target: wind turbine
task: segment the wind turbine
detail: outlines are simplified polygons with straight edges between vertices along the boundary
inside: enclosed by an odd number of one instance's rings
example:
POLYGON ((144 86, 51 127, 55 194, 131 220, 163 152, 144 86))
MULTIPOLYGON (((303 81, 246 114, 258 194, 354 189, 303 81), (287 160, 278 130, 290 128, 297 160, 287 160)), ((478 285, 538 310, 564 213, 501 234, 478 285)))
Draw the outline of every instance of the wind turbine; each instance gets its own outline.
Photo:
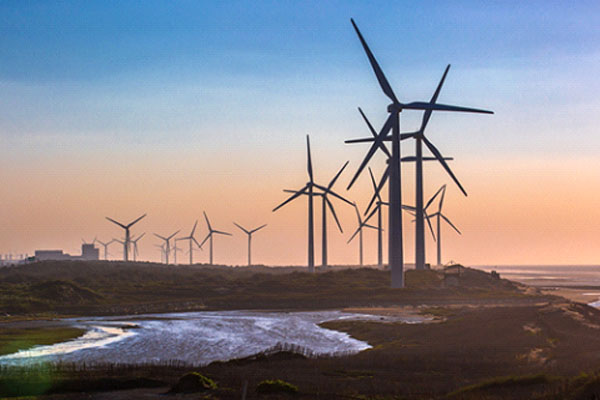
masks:
POLYGON ((433 197, 429 200, 428 205, 431 204, 437 195, 440 194, 440 200, 438 205, 438 209, 435 213, 427 215, 428 219, 436 217, 437 219, 437 225, 436 227, 437 233, 434 239, 437 243, 437 266, 442 265, 441 258, 441 223, 443 219, 448 224, 460 235, 462 234, 458 229, 442 212, 443 203, 445 195, 446 189, 446 185, 443 185, 433 197))
POLYGON ((181 230, 177 230, 176 232, 167 237, 162 236, 155 233, 153 234, 157 237, 165 242, 165 263, 169 265, 169 255, 171 251, 170 242, 170 240, 181 230))
POLYGON ((205 239, 203 241, 200 245, 200 247, 208 240, 210 239, 210 265, 213 265, 213 238, 214 234, 219 234, 223 235, 232 236, 230 233, 222 231, 214 230, 211 225, 207 216, 206 212, 203 212, 207 225, 209 232, 205 239))
POLYGON ((161 245, 154 244, 155 247, 160 248, 161 252, 161 263, 164 262, 165 258, 165 244, 159 244, 161 245))
MULTIPOLYGON (((342 197, 333 192, 330 187, 328 188, 315 183, 314 180, 309 135, 307 135, 307 168, 309 180, 304 187, 296 191, 290 191, 294 194, 272 210, 274 212, 295 199, 302 195, 307 195, 308 199, 308 269, 310 273, 314 272, 314 268, 315 264, 314 259, 314 197, 322 195, 321 193, 315 193, 314 189, 316 188, 328 193, 345 201, 342 197)), ((336 178, 332 181, 335 183, 336 178)))
POLYGON ((349 244, 354 238, 358 233, 359 237, 359 262, 360 266, 363 266, 363 227, 365 227, 378 230, 378 228, 367 224, 366 221, 363 221, 358 210, 356 203, 353 203, 356 212, 358 223, 358 227, 357 229, 347 242, 349 244))
POLYGON ((185 237, 177 238, 176 241, 183 240, 188 240, 189 242, 189 264, 192 265, 193 263, 193 246, 194 242, 201 250, 201 247, 197 240, 196 240, 194 236, 198 221, 197 219, 189 236, 185 237))
POLYGON ((248 238, 248 266, 251 266, 251 246, 252 234, 253 234, 258 231, 267 226, 267 224, 265 224, 261 226, 251 230, 248 230, 243 227, 235 222, 233 222, 238 228, 247 234, 248 238))
POLYGON ((135 239, 132 239, 131 242, 133 245, 133 260, 134 262, 137 261, 138 249, 137 243, 145 234, 145 232, 143 233, 135 239))
POLYGON ((177 252, 182 250, 181 248, 177 247, 177 240, 174 241, 172 252, 173 250, 173 258, 174 256, 173 264, 176 265, 177 265, 177 252))
POLYGON ((128 224, 123 224, 115 220, 108 217, 106 217, 106 219, 115 224, 119 226, 125 230, 125 239, 123 243, 124 249, 124 261, 128 261, 128 257, 129 249, 131 241, 130 234, 130 228, 135 224, 146 216, 146 214, 144 214, 132 222, 128 224))
MULTIPOLYGON (((327 209, 330 209, 339 230, 344 233, 332 203, 327 196, 331 195, 343 201, 352 206, 355 205, 354 204, 342 196, 333 191, 332 188, 335 183, 349 162, 347 161, 329 183, 327 187, 316 184, 314 186, 322 190, 322 192, 313 194, 316 196, 320 196, 322 199, 322 266, 327 268, 328 262, 327 226, 327 209)), ((285 190, 285 192, 291 193, 306 194, 306 192, 285 190)))
POLYGON ((106 242, 106 243, 99 240, 96 240, 98 243, 104 247, 104 259, 107 260, 108 252, 107 250, 108 246, 114 242, 115 242, 115 239, 111 239, 110 241, 106 242))
POLYGON ((83 237, 82 239, 82 243, 86 245, 92 245, 96 243, 97 239, 97 237, 94 237, 93 241, 89 242, 87 242, 83 237))
MULTIPOLYGON (((362 163, 348 186, 351 187, 377 150, 381 147, 383 141, 387 138, 387 134, 391 131, 392 152, 389 161, 389 201, 390 205, 388 238, 389 263, 392 274, 391 287, 396 288, 404 287, 403 264, 402 231, 401 198, 400 151, 400 124, 399 115, 404 110, 429 110, 486 113, 493 113, 490 111, 440 104, 433 102, 419 102, 403 103, 399 102, 388 81, 353 19, 350 20, 357 34, 383 92, 392 102, 387 109, 389 115, 378 135, 374 138, 373 142, 362 163)), ((417 208, 423 209, 418 204, 417 208)))

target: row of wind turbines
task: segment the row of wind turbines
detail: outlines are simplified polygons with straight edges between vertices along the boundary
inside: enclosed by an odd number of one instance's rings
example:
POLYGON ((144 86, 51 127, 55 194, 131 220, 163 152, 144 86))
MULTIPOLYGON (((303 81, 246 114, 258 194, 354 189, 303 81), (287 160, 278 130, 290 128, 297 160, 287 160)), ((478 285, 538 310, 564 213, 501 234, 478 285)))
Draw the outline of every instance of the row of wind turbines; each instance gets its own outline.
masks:
MULTIPOLYGON (((460 112, 494 114, 488 110, 441 104, 437 100, 450 68, 447 66, 437 87, 430 100, 405 103, 399 101, 376 59, 355 22, 351 19, 352 25, 366 54, 382 92, 391 102, 387 107, 388 116, 379 131, 375 129, 361 108, 357 108, 372 135, 366 138, 346 140, 346 143, 370 143, 370 147, 346 189, 351 188, 376 154, 383 154, 388 165, 377 182, 370 167, 368 168, 373 189, 373 196, 362 216, 357 205, 333 190, 334 185, 348 164, 347 161, 326 186, 316 183, 314 179, 309 137, 307 135, 307 169, 309 181, 298 190, 283 190, 292 195, 272 210, 277 210, 301 196, 306 196, 308 200, 308 270, 314 272, 315 263, 314 244, 314 199, 320 197, 322 212, 322 264, 328 266, 327 241, 328 214, 330 210, 339 230, 343 231, 331 200, 336 199, 354 207, 359 226, 348 242, 359 236, 360 261, 362 265, 362 244, 363 228, 375 229, 378 233, 378 264, 383 266, 383 206, 388 207, 388 264, 391 271, 391 287, 400 289, 404 284, 404 268, 402 214, 403 209, 415 217, 415 269, 425 269, 425 220, 437 243, 437 264, 441 265, 441 223, 448 223, 456 232, 461 233, 441 211, 446 191, 445 184, 425 203, 423 189, 423 161, 438 161, 464 195, 468 194, 446 162, 454 159, 444 156, 426 136, 425 132, 433 111, 460 112), (402 205, 401 166, 403 162, 415 162, 415 206, 402 205), (405 110, 424 111, 419 130, 412 132, 400 132, 400 113, 405 110), (415 156, 401 157, 401 141, 415 139, 415 156), (384 201, 381 194, 386 183, 388 188, 388 199, 384 201), (437 198, 438 206, 436 212, 427 212, 437 198), (423 156, 423 146, 429 150, 433 156, 423 156), (377 226, 367 223, 377 214, 377 226), (435 233, 431 222, 432 218, 436 223, 435 233)), ((205 212, 204 214, 209 232, 201 244, 194 237, 197 220, 189 236, 176 239, 189 241, 190 264, 192 263, 193 243, 200 247, 210 239, 210 263, 213 261, 213 235, 232 235, 229 233, 213 229, 205 212)), ((131 239, 130 228, 143 218, 145 214, 129 224, 123 224, 107 217, 111 221, 125 230, 125 237, 122 241, 124 252, 124 260, 128 260, 131 245, 136 256, 137 242, 143 235, 131 239)), ((165 242, 161 247, 167 262, 171 248, 171 241, 179 231, 169 236, 154 235, 165 242)), ((251 264, 251 235, 265 226, 249 230, 235 224, 248 235, 248 264, 251 264)), ((105 246, 105 255, 107 243, 98 242, 105 246)))
MULTIPOLYGON (((384 73, 355 22, 352 18, 352 25, 366 54, 381 89, 391 102, 387 107, 388 116, 379 132, 375 130, 361 108, 358 109, 369 129, 371 137, 349 140, 345 143, 372 143, 367 153, 346 189, 350 189, 376 153, 384 153, 388 165, 377 184, 369 167, 374 194, 364 214, 368 216, 363 222, 355 204, 359 221, 359 228, 356 234, 362 237, 362 227, 378 229, 378 263, 382 265, 382 206, 388 206, 388 261, 391 272, 391 287, 396 288, 404 287, 404 266, 402 220, 402 210, 408 211, 415 217, 415 269, 425 269, 425 219, 433 232, 430 219, 436 219, 437 227, 438 264, 441 264, 441 222, 448 222, 453 229, 460 233, 447 217, 441 212, 446 189, 444 184, 425 206, 423 190, 423 161, 438 161, 466 197, 467 193, 446 162, 453 158, 445 158, 442 154, 424 134, 433 111, 466 112, 472 113, 493 114, 493 111, 436 103, 451 65, 447 66, 435 91, 429 102, 420 101, 407 103, 400 102, 396 96, 384 73), (415 206, 401 205, 401 162, 415 162, 415 206), (414 132, 402 133, 400 129, 400 113, 405 110, 415 110, 424 111, 420 129, 414 132), (415 155, 410 157, 401 157, 401 140, 415 139, 415 155), (427 215, 427 209, 439 195, 438 211, 427 215), (386 182, 388 186, 388 200, 384 202, 380 194, 386 182), (367 225, 367 222, 376 212, 378 216, 378 226, 367 225), (432 153, 433 157, 423 157, 423 144, 432 153), (386 142, 391 142, 391 151, 387 146, 386 142)), ((314 271, 314 232, 313 199, 317 196, 322 196, 323 220, 323 227, 327 224, 326 209, 330 208, 335 219, 339 226, 335 212, 327 196, 330 195, 346 202, 350 202, 330 189, 348 163, 344 165, 327 187, 314 183, 309 143, 307 138, 308 154, 308 168, 309 182, 300 190, 292 191, 292 196, 274 209, 275 211, 301 195, 308 195, 308 271, 314 271)), ((326 261, 326 232, 323 228, 323 260, 326 261)))
MULTIPOLYGON (((181 231, 178 230, 167 237, 154 232, 155 236, 164 242, 162 245, 155 245, 161 249, 162 260, 169 265, 169 258, 172 252, 174 263, 177 263, 177 251, 182 250, 176 245, 177 241, 188 241, 188 245, 189 265, 193 264, 193 255, 195 250, 202 250, 205 243, 209 241, 209 261, 212 266, 213 262, 213 239, 215 235, 233 236, 231 233, 214 229, 211 224, 206 212, 203 212, 208 230, 208 234, 201 243, 195 238, 195 234, 198 223, 197 219, 189 235, 182 237, 174 237, 181 231)), ((132 236, 130 230, 135 224, 144 218, 148 214, 145 214, 127 224, 125 224, 108 217, 106 219, 125 230, 125 236, 123 240, 115 239, 105 242, 95 239, 92 243, 96 242, 104 247, 104 259, 108 260, 108 246, 115 242, 120 243, 123 247, 123 261, 129 261, 131 251, 133 254, 133 261, 137 261, 138 249, 137 243, 145 234, 145 232, 134 238, 132 236)), ((248 247, 247 258, 248 266, 252 265, 252 255, 251 251, 252 235, 268 225, 265 224, 253 229, 247 229, 234 221, 234 225, 244 232, 248 237, 248 247)))

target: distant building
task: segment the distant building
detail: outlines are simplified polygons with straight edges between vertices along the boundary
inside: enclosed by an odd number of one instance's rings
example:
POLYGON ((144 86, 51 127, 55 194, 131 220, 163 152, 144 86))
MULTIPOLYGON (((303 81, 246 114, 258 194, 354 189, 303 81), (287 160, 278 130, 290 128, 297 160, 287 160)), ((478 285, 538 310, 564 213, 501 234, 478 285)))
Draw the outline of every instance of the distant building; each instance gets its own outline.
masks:
POLYGON ((35 250, 35 258, 37 261, 56 260, 54 261, 73 260, 84 260, 88 261, 99 260, 99 249, 92 244, 82 244, 82 254, 79 256, 73 256, 69 254, 65 253, 61 250, 35 250))

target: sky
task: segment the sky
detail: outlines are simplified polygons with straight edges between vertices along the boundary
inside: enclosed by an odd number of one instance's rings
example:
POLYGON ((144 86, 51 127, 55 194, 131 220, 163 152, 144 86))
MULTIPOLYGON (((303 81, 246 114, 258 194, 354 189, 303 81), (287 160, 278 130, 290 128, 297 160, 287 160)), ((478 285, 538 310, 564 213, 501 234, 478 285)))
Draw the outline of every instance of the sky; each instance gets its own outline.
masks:
MULTIPOLYGON (((235 234, 215 239, 215 262, 240 265, 246 260, 246 237, 232 222, 251 227, 268 224, 253 240, 254 261, 271 265, 306 264, 306 199, 293 202, 275 213, 270 210, 287 198, 282 189, 299 189, 307 182, 305 138, 310 134, 316 180, 326 184, 347 160, 351 162, 334 188, 364 209, 372 193, 368 174, 363 174, 350 192, 345 189, 367 150, 365 145, 346 145, 343 140, 371 135, 356 110, 360 105, 377 128, 385 122, 388 99, 382 93, 349 20, 354 18, 401 101, 429 100, 447 64, 452 65, 438 102, 491 109, 495 115, 434 113, 426 134, 444 155, 454 157, 451 167, 469 194, 465 198, 436 162, 425 166, 425 198, 429 198, 443 183, 449 185, 443 210, 463 234, 443 228, 443 262, 452 260, 466 265, 525 264, 597 264, 600 229, 600 136, 596 133, 600 122, 600 30, 597 23, 598 1, 391 2, 375 1, 213 1, 3 1, 0 7, 0 254, 32 253, 37 249, 61 249, 78 255, 82 238, 107 240, 123 233, 104 218, 108 216, 127 223, 145 212, 149 216, 135 227, 134 234, 147 233, 140 243, 140 259, 159 260, 158 240, 152 233, 166 235, 179 230, 186 236, 199 218, 198 240, 207 235, 202 213, 206 211, 214 227, 235 234)), ((345 244, 357 225, 353 208, 335 201, 344 232, 338 232, 329 220, 330 264, 357 263, 358 243, 345 244)), ((403 164, 403 203, 414 204, 414 168, 403 164)), ((405 262, 414 262, 414 224, 404 215, 405 262)), ((406 110, 400 119, 403 132, 417 129, 422 113, 406 110)), ((365 262, 376 261, 376 234, 368 231, 365 235, 365 262)), ((317 202, 316 221, 317 264, 320 260, 320 206, 317 202)), ((427 236, 427 261, 435 261, 435 243, 427 236)), ((384 170, 382 153, 371 163, 376 176, 384 170)), ((412 155, 415 143, 403 142, 402 153, 412 155)), ((207 250, 195 254, 198 262, 208 261, 207 250)), ((117 259, 123 251, 113 244, 109 252, 117 259)))

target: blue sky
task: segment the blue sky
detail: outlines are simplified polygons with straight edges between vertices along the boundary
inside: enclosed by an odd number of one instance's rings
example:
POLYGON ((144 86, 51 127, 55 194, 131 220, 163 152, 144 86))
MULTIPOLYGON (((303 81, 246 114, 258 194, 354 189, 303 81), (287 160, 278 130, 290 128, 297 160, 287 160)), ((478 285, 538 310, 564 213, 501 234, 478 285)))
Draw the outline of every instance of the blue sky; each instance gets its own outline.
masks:
MULTIPOLYGON (((434 114, 427 134, 443 153, 456 157, 456 170, 467 180, 489 160, 501 161, 561 165, 569 171, 577 171, 577 160, 590 160, 585 169, 595 169, 600 140, 596 127, 600 126, 600 30, 598 23, 600 4, 596 1, 561 2, 557 1, 393 1, 149 1, 4 1, 0 3, 0 130, 0 178, 11 183, 28 176, 49 180, 68 177, 76 170, 95 175, 119 165, 135 174, 187 174, 193 160, 195 175, 266 176, 276 186, 290 176, 302 183, 305 134, 311 133, 316 159, 326 176, 331 174, 348 158, 353 172, 366 149, 342 144, 344 139, 369 135, 355 108, 361 105, 376 127, 384 121, 386 102, 348 19, 354 17, 401 101, 428 100, 448 62, 453 66, 438 101, 495 110, 495 116, 434 114)), ((406 113, 402 117, 403 130, 412 130, 420 120, 420 113, 406 113)), ((13 228, 0 213, 0 225, 7 227, 0 240, 13 228)), ((152 186, 164 183, 144 176, 152 186)), ((409 154, 413 147, 404 145, 403 153, 409 154)))

